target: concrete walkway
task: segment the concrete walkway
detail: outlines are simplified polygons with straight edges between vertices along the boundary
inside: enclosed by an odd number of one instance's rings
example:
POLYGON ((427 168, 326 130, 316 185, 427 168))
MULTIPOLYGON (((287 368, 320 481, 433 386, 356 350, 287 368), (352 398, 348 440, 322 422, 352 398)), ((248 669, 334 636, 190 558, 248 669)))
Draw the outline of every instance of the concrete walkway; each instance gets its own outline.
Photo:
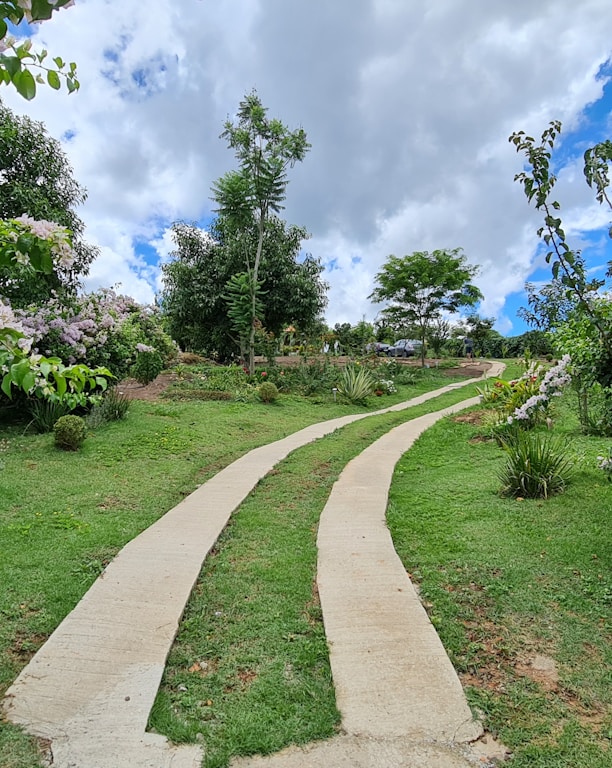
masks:
MULTIPOLYGON (((293 450, 369 414, 360 414, 313 425, 279 441, 250 452, 211 479, 125 547, 28 664, 8 692, 3 707, 6 718, 25 727, 28 732, 50 740, 54 767, 64 768, 197 768, 203 759, 200 746, 173 747, 162 737, 144 731, 185 604, 208 554, 230 516, 262 477, 293 450)), ((379 572, 379 561, 391 562, 388 532, 381 537, 388 484, 395 461, 409 446, 411 428, 385 446, 378 440, 385 487, 382 492, 372 490, 377 479, 352 478, 349 464, 331 495, 321 523, 319 575, 322 604, 340 710, 348 736, 302 750, 281 753, 279 765, 421 766, 451 768, 464 765, 446 745, 476 737, 457 679, 404 573, 400 588, 395 585, 397 562, 377 587, 369 580, 379 572), (354 533, 343 547, 349 521, 342 509, 356 511, 356 501, 343 502, 342 486, 358 480, 366 547, 354 552, 354 533), (355 623, 359 607, 341 570, 334 570, 333 560, 363 562, 364 568, 352 577, 361 580, 360 598, 375 598, 362 623, 355 623), (420 705, 408 685, 419 685, 416 668, 428 669, 420 684, 436 679, 436 708, 450 697, 457 704, 443 705, 440 714, 420 705), (387 712, 375 721, 367 715, 363 687, 350 686, 351 678, 373 688, 376 711, 387 712), (394 645, 405 647, 412 631, 417 649, 412 661, 400 662, 390 655, 394 645), (386 635, 391 624, 401 625, 396 614, 408 611, 408 625, 420 628, 386 635), (389 601, 380 593, 389 587, 404 594, 400 601, 389 601), (399 688, 387 688, 398 672, 409 674, 399 688), (426 762, 400 756, 429 750, 426 762), (365 519, 368 508, 378 521, 371 529, 365 519), (317 756, 314 752, 327 744, 330 754, 317 756), (378 625, 386 638, 381 645, 375 631, 378 625), (412 710, 410 722, 402 718, 402 710, 412 710), (372 757, 390 755, 387 764, 372 757), (334 615, 345 603, 348 611, 334 615), (363 660, 377 657, 376 666, 363 660), (306 754, 312 755, 315 762, 306 762, 306 754)), ((378 413, 401 410, 476 380, 451 385, 378 413)), ((263 764, 260 758, 235 765, 263 764)), ((369 461, 378 453, 372 445, 369 461)), ((473 401, 466 401, 456 408, 469 406, 473 401)))

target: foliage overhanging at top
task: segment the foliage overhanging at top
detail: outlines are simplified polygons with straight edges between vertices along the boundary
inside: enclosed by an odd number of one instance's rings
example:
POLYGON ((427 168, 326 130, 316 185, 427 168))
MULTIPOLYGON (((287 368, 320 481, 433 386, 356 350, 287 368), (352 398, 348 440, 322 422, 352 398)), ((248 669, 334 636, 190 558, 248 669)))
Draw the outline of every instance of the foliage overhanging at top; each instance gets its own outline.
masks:
POLYGON ((49 62, 47 49, 39 52, 33 49, 31 38, 19 43, 9 33, 8 23, 17 25, 26 20, 29 24, 49 20, 54 12, 74 5, 74 0, 0 0, 0 84, 12 85, 21 96, 28 100, 33 99, 36 94, 37 84, 47 84, 55 90, 60 89, 63 78, 70 94, 79 89, 79 82, 76 77, 76 63, 67 64, 58 55, 49 62), (31 69, 37 70, 37 74, 33 76, 31 69))

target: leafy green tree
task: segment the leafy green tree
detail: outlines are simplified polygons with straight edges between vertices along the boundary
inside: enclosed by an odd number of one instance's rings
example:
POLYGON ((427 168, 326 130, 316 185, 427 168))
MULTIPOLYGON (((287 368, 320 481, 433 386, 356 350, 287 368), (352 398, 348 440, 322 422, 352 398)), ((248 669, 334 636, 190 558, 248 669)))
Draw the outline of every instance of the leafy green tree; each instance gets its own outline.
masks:
POLYGON ((248 341, 248 363, 250 372, 254 372, 254 355, 256 330, 262 318, 258 316, 259 291, 261 290, 260 269, 262 265, 266 228, 271 217, 279 213, 283 206, 288 182, 287 168, 304 159, 309 146, 304 129, 289 131, 278 119, 270 119, 257 94, 254 90, 244 98, 239 107, 236 123, 228 120, 221 136, 235 152, 240 168, 224 175, 213 186, 213 198, 217 203, 219 216, 226 221, 226 237, 233 236, 239 241, 244 241, 244 233, 255 227, 258 236, 254 250, 243 249, 243 266, 240 271, 248 275, 251 303, 251 323, 248 341))
MULTIPOLYGON (((181 223, 173 225, 173 237, 177 247, 172 259, 163 266, 164 286, 160 299, 168 330, 183 349, 205 352, 227 360, 240 345, 240 322, 243 329, 243 338, 249 337, 252 320, 250 288, 245 302, 244 270, 244 251, 251 252, 257 245, 258 233, 254 224, 237 238, 232 223, 221 217, 213 223, 210 234, 192 225, 181 223), (240 307, 227 299, 232 290, 241 303, 240 307)), ((300 227, 289 227, 279 217, 271 217, 268 221, 263 240, 261 278, 256 297, 263 305, 256 310, 263 326, 278 338, 288 325, 294 325, 307 334, 317 323, 326 302, 326 284, 321 280, 322 264, 310 255, 298 261, 302 241, 307 233, 300 227)))
POLYGON ((468 336, 473 340, 475 350, 482 355, 486 347, 486 343, 491 333, 494 324, 497 318, 482 318, 476 312, 467 316, 465 321, 468 336))
POLYGON ((443 347, 450 338, 451 334, 451 326, 450 322, 441 317, 437 317, 431 324, 428 329, 427 338, 427 342, 429 347, 435 356, 438 357, 441 355, 443 347))
POLYGON ((47 51, 43 49, 39 52, 33 49, 32 42, 29 38, 19 44, 9 33, 8 23, 18 24, 25 19, 30 23, 48 20, 56 10, 74 5, 74 0, 0 0, 0 84, 12 85, 20 95, 29 101, 35 97, 37 84, 46 84, 58 91, 64 78, 69 94, 79 89, 79 83, 76 77, 76 66, 74 62, 67 64, 58 56, 49 61, 47 51), (36 71, 37 75, 32 74, 32 69, 36 71))
POLYGON ((53 291, 60 292, 65 289, 73 293, 78 286, 80 277, 86 275, 90 265, 99 251, 83 241, 84 226, 75 209, 86 200, 86 191, 74 178, 72 169, 58 141, 49 136, 43 124, 15 114, 0 102, 0 218, 15 218, 25 214, 35 219, 51 221, 71 231, 75 258, 69 270, 38 275, 26 269, 0 269, 0 294, 10 299, 13 306, 21 307, 46 300, 53 291))
POLYGON ((344 353, 349 355, 365 353, 367 344, 375 340, 374 327, 363 319, 354 326, 348 323, 336 323, 333 330, 335 338, 338 342, 344 353))
POLYGON ((415 325, 422 343, 421 354, 422 365, 425 360, 425 344, 429 328, 444 313, 453 313, 464 307, 472 307, 482 299, 481 291, 470 282, 478 272, 478 267, 470 265, 460 248, 449 250, 436 250, 431 253, 424 251, 401 257, 391 255, 375 278, 378 285, 369 298, 377 302, 391 302, 382 312, 392 323, 398 322, 415 325))

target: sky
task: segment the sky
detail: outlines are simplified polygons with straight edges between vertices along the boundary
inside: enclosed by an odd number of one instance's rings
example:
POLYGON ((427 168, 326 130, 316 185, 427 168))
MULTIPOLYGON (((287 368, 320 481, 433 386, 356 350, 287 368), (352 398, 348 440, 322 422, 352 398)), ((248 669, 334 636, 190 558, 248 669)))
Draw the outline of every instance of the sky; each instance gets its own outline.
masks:
POLYGON ((507 137, 520 129, 537 138, 552 119, 563 121, 563 132, 556 151, 557 195, 569 243, 581 248, 589 269, 602 277, 611 254, 607 234, 612 213, 597 204, 581 173, 583 150, 612 134, 612 2, 606 0, 233 0, 76 0, 75 6, 60 11, 34 31, 35 44, 78 64, 80 91, 71 95, 42 87, 31 103, 3 86, 0 96, 14 111, 44 122, 49 134, 60 140, 78 181, 88 190, 88 200, 78 211, 86 226, 86 239, 102 251, 85 283, 88 290, 112 286, 144 303, 151 303, 161 288, 161 266, 173 249, 169 226, 179 220, 205 225, 211 219, 211 184, 237 163, 220 134, 246 93, 255 88, 270 115, 292 129, 303 127, 313 148, 290 172, 284 219, 310 231, 304 250, 323 261, 328 289, 327 323, 374 321, 383 307, 369 302, 376 275, 390 254, 461 247, 469 262, 480 267, 475 281, 485 297, 477 312, 496 319, 495 328, 504 335, 517 335, 527 329, 515 312, 525 302, 524 283, 546 281, 550 275, 536 233, 542 217, 530 207, 514 175, 522 170, 522 160, 507 137))

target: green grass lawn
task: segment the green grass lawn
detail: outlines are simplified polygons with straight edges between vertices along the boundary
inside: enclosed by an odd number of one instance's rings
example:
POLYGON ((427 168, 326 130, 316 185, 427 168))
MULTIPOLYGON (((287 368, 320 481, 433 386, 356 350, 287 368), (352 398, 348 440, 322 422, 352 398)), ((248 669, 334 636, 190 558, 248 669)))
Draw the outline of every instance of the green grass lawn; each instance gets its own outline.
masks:
POLYGON ((609 768, 612 764, 612 541, 610 536, 612 486, 596 466, 596 455, 606 453, 611 440, 582 437, 566 398, 558 407, 556 431, 567 436, 576 471, 565 493, 545 500, 501 499, 496 475, 505 456, 493 441, 482 440, 483 428, 455 417, 433 426, 397 464, 387 517, 398 552, 414 581, 420 585, 422 599, 466 687, 471 705, 484 716, 485 723, 512 751, 514 768, 609 768))
MULTIPOLYGON (((610 520, 612 488, 594 462, 611 441, 580 437, 571 413, 563 412, 559 428, 571 438, 578 469, 566 493, 543 502, 500 499, 495 475, 504 455, 495 443, 482 439, 482 426, 447 418, 424 434, 396 467, 388 518, 397 547, 468 690, 470 703, 483 714, 487 725, 514 751, 514 765, 542 768, 602 768, 611 766, 610 674, 610 520), (533 668, 536 656, 555 661, 557 676, 533 668)), ((226 765, 232 755, 274 751, 286 744, 330 736, 338 725, 321 616, 314 584, 316 524, 332 484, 348 460, 395 424, 472 396, 471 386, 405 412, 373 417, 353 424, 293 453, 262 481, 237 512, 205 564, 185 614, 151 718, 151 727, 177 741, 204 741, 207 768, 226 765)), ((56 452, 50 436, 23 436, 17 428, 0 429, 0 545, 3 556, 0 562, 0 694, 119 548, 212 474, 246 451, 312 423, 359 410, 337 403, 285 396, 276 405, 236 402, 182 402, 134 403, 127 420, 94 431, 78 455, 56 452)), ((16 729, 0 723, 0 765, 4 768, 33 768, 38 765, 34 744, 16 729)), ((371 403, 373 408, 388 405, 450 381, 432 379, 371 403)))
MULTIPOLYGON (((252 448, 283 437, 311 423, 395 404, 454 380, 433 372, 415 385, 400 387, 397 395, 372 399, 369 408, 351 406, 320 396, 316 399, 285 395, 277 403, 188 401, 133 402, 127 420, 112 423, 91 432, 79 453, 65 453, 54 448, 52 435, 23 434, 24 424, 5 424, 0 430, 0 623, 0 696, 4 693, 19 671, 78 600, 120 548, 213 474, 252 448)), ((0 722, 0 765, 4 768, 31 768, 38 764, 34 745, 14 728, 0 722)), ((452 394, 453 401, 469 396, 468 390, 452 394)))

